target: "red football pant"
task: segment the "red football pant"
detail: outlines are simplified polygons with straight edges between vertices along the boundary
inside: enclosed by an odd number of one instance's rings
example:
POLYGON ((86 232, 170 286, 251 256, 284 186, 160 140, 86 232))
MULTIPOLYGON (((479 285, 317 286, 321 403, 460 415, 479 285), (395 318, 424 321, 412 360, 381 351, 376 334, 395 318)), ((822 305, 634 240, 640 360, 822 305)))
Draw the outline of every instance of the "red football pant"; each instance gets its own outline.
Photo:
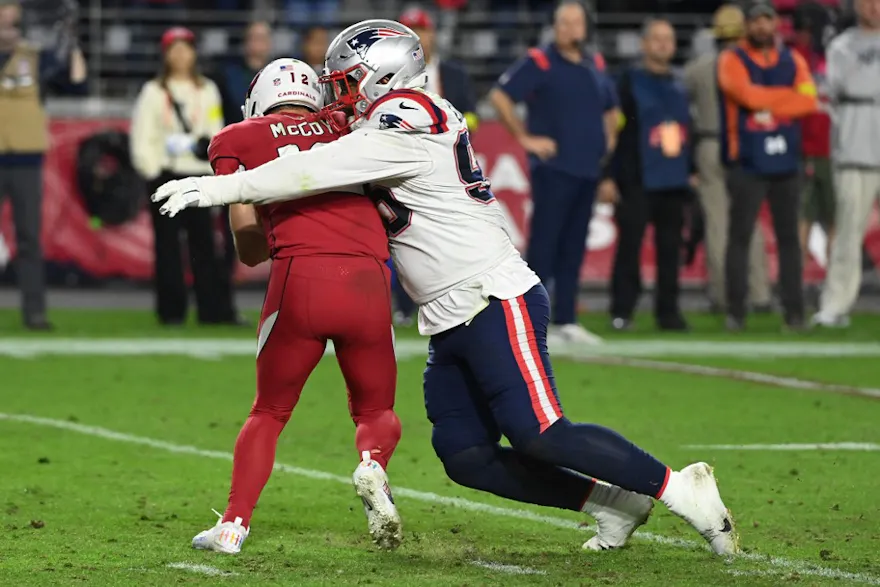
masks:
POLYGON ((400 438, 401 427, 393 408, 397 375, 391 324, 390 280, 387 266, 369 257, 315 256, 274 260, 261 318, 257 365, 257 394, 249 416, 236 441, 229 503, 223 521, 230 521, 239 516, 246 527, 274 465, 277 440, 299 399, 305 382, 324 354, 327 339, 333 341, 337 359, 348 389, 350 413, 356 426, 355 443, 358 455, 367 450, 385 469, 400 438))

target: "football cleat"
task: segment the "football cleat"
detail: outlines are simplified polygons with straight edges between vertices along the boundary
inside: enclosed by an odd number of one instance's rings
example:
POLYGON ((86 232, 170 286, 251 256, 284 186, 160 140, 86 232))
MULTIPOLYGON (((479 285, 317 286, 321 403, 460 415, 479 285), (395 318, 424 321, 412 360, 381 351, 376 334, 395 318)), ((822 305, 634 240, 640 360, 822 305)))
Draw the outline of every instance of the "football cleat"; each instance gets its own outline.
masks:
POLYGON ((651 498, 628 491, 618 487, 598 482, 583 508, 585 512, 595 519, 597 527, 597 534, 582 545, 584 549, 595 551, 607 550, 622 547, 637 528, 644 524, 650 516, 654 504, 651 498))
POLYGON ((548 332, 548 343, 556 345, 574 344, 575 345, 600 345, 604 342, 602 338, 592 333, 582 326, 576 323, 571 324, 557 325, 551 325, 548 332))
POLYGON ((241 524, 242 519, 238 517, 232 522, 222 522, 222 515, 215 510, 211 510, 220 518, 215 526, 196 535, 192 541, 192 547, 201 550, 208 550, 228 554, 238 554, 250 530, 241 524))
POLYGON ((690 465, 678 472, 671 472, 665 489, 660 499, 670 510, 693 526, 705 539, 716 554, 723 555, 733 555, 739 552, 739 538, 735 528, 733 517, 721 499, 712 468, 706 463, 701 462, 690 465))
POLYGON ((387 475, 379 463, 372 460, 368 451, 363 451, 362 456, 363 460, 356 469, 353 475, 353 483, 357 493, 362 499, 368 523, 370 533, 376 545, 384 549, 396 549, 402 543, 402 524, 389 485, 387 475))
POLYGON ((811 318, 811 325, 814 326, 829 328, 846 328, 850 326, 850 319, 848 315, 835 315, 818 312, 811 318))

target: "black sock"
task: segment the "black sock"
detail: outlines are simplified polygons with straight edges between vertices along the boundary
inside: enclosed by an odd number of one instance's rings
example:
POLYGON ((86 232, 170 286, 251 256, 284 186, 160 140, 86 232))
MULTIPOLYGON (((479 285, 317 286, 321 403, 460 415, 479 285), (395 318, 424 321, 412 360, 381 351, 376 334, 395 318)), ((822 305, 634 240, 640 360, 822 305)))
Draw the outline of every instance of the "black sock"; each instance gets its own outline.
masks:
POLYGON ((598 425, 573 423, 564 418, 552 425, 537 438, 517 448, 529 456, 545 463, 567 468, 634 492, 656 498, 664 487, 669 470, 667 466, 614 431, 598 425))

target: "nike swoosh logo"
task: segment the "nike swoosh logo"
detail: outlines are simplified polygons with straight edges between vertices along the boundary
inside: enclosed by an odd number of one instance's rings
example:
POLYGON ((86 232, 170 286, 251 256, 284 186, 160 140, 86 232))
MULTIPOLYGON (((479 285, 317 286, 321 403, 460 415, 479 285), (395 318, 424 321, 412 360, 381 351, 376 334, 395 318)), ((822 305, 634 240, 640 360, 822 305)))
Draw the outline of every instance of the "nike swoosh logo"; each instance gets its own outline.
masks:
POLYGON ((407 106, 405 102, 403 102, 399 105, 401 109, 412 110, 416 110, 419 108, 415 107, 407 106))

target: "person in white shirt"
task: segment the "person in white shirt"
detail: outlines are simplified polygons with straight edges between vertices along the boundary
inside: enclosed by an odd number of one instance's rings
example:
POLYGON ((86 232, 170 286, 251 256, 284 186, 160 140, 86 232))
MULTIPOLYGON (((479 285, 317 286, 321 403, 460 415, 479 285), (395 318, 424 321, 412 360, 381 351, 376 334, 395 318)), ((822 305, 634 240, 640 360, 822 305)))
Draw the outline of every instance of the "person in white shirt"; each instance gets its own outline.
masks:
MULTIPOLYGON (((167 30, 161 40, 163 63, 161 74, 144 85, 137 99, 132 116, 130 135, 132 160, 134 167, 153 189, 169 180, 210 173, 211 168, 207 160, 207 149, 211 138, 223 128, 222 105, 220 93, 214 82, 199 74, 196 66, 195 35, 188 29, 178 27, 167 30)), ((185 281, 180 233, 186 234, 193 275, 199 323, 206 324, 238 324, 238 317, 233 305, 229 267, 222 262, 214 247, 214 216, 210 210, 190 210, 175 219, 162 218, 158 206, 151 206, 155 251, 155 281, 156 309, 160 323, 167 325, 180 325, 186 320, 188 297, 185 281)))
POLYGON ((324 82, 333 96, 328 115, 344 114, 354 131, 337 141, 309 151, 287 155, 258 168, 229 176, 191 178, 164 185, 152 196, 171 217, 188 208, 247 202, 261 204, 305 197, 343 186, 371 184, 370 193, 386 223, 392 256, 406 290, 419 306, 419 332, 431 337, 424 386, 426 408, 433 425, 432 443, 450 478, 457 483, 514 500, 589 513, 597 520, 598 534, 583 546, 594 551, 620 547, 649 516, 655 497, 694 526, 719 555, 737 552, 738 540, 730 514, 721 499, 710 466, 700 462, 675 472, 612 430, 593 424, 576 424, 563 417, 546 343, 550 306, 546 290, 512 244, 505 219, 474 155, 464 117, 442 98, 423 89, 426 81, 424 55, 416 34, 396 21, 368 20, 349 27, 335 39, 328 50, 324 82), (511 447, 500 446, 502 434, 511 447))

